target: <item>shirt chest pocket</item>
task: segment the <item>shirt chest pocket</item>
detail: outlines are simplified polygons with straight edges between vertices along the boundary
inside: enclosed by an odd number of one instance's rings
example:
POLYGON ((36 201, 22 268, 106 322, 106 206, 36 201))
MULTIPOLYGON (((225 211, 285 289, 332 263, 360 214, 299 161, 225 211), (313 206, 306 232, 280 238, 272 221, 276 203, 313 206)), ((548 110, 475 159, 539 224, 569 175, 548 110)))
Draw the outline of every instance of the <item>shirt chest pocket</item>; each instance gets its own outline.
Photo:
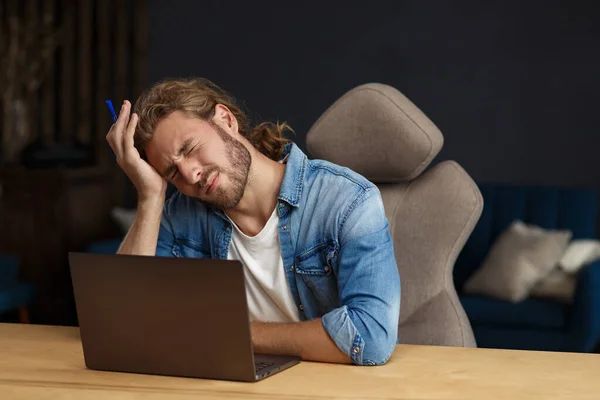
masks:
POLYGON ((318 303, 321 311, 324 314, 335 308, 339 307, 340 302, 339 299, 337 279, 338 255, 337 247, 335 242, 326 242, 310 249, 296 258, 296 277, 311 291, 318 303))
POLYGON ((200 243, 183 239, 176 239, 172 249, 173 256, 181 258, 212 258, 211 255, 210 249, 206 246, 200 243))

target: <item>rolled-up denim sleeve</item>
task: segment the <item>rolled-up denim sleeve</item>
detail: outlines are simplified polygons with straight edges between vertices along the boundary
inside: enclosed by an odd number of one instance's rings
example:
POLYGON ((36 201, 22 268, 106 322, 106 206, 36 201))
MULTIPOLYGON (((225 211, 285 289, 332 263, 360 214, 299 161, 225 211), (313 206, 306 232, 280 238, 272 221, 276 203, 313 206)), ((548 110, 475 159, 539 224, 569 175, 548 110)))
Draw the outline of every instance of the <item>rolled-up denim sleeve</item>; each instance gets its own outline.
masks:
POLYGON ((340 349, 350 357, 356 365, 378 365, 386 363, 394 350, 397 340, 400 305, 400 279, 394 254, 393 243, 379 190, 373 186, 358 196, 346 211, 343 217, 339 234, 340 240, 338 276, 338 284, 341 306, 324 315, 322 321, 324 328, 340 349))

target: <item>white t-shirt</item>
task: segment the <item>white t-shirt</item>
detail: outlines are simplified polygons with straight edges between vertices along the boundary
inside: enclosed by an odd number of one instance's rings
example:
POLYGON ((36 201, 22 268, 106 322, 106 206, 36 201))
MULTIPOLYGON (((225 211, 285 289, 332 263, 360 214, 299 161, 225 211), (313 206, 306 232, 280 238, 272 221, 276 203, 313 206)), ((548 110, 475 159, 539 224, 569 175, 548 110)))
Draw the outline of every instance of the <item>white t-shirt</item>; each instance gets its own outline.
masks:
POLYGON ((246 293, 250 317, 252 321, 269 322, 296 322, 300 321, 298 311, 290 290, 283 264, 277 228, 279 219, 275 209, 262 231, 255 236, 251 237, 244 234, 230 218, 234 227, 228 254, 228 259, 241 261, 244 267, 246 293))

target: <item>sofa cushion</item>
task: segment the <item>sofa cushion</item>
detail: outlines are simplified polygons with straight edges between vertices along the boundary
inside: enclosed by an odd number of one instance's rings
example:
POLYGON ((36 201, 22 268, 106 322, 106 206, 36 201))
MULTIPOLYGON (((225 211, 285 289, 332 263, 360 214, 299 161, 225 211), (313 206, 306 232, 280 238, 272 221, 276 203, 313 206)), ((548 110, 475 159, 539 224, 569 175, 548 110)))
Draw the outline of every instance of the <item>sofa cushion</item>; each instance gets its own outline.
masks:
POLYGON ((484 199, 484 206, 482 214, 473 232, 458 257, 454 270, 454 279, 457 290, 461 292, 465 283, 475 271, 480 267, 497 237, 502 232, 516 219, 547 229, 561 230, 566 229, 573 232, 573 239, 596 238, 597 204, 595 190, 584 188, 571 188, 528 186, 522 186, 506 184, 479 183, 479 187, 484 199))
POLYGON ((526 328, 557 329, 561 329, 565 328, 569 307, 556 301, 530 298, 518 303, 514 303, 481 296, 471 295, 461 295, 460 300, 465 310, 472 325, 489 326, 494 327, 494 326, 507 328, 511 327, 526 328))
POLYGON ((480 326, 474 326, 473 330, 477 340, 477 347, 482 348, 511 349, 518 350, 551 351, 573 351, 568 346, 568 333, 558 330, 520 329, 507 329, 494 327, 480 326))
POLYGON ((529 225, 517 220, 510 225, 498 238, 492 247, 482 265, 469 279, 464 286, 465 293, 485 295, 499 299, 519 302, 526 299, 534 285, 544 279, 557 264, 565 250, 572 235, 571 231, 565 230, 558 231, 543 229, 534 225, 529 225))
POLYGON ((33 285, 25 283, 16 283, 8 286, 0 285, 0 313, 16 309, 17 308, 28 305, 34 298, 35 294, 35 288, 33 285))

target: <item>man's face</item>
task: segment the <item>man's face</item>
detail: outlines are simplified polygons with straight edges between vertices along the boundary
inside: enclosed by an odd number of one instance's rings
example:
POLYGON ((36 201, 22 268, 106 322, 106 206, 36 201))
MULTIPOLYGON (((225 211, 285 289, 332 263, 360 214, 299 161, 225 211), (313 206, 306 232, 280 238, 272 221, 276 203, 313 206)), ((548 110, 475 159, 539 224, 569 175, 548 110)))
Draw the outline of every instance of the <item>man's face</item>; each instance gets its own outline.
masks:
POLYGON ((186 195, 200 200, 223 210, 231 209, 237 205, 242 197, 246 188, 251 161, 251 156, 245 146, 216 123, 212 124, 179 111, 176 111, 158 123, 153 136, 146 148, 148 161, 163 177, 176 186, 179 191, 186 195))

